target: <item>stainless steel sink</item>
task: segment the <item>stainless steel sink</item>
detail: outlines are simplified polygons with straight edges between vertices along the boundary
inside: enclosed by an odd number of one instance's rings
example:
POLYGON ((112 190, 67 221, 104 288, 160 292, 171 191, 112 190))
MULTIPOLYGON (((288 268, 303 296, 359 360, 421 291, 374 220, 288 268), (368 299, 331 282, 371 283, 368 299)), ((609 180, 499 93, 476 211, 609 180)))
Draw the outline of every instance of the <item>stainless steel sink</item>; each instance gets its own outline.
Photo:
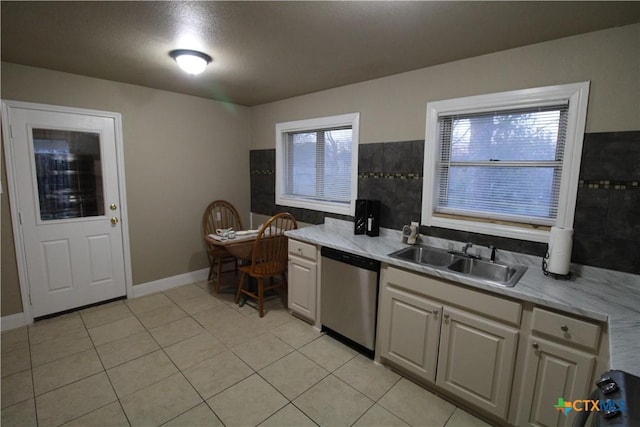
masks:
POLYGON ((451 253, 444 249, 421 245, 414 245, 389 254, 390 257, 396 258, 418 264, 429 266, 437 269, 444 270, 463 276, 469 276, 483 281, 489 283, 509 287, 513 287, 527 270, 526 266, 501 262, 495 262, 487 260, 473 258, 459 253, 451 253))
POLYGON ((483 260, 468 258, 460 258, 448 266, 449 270, 476 277, 485 280, 511 287, 515 285, 522 276, 526 270, 526 267, 518 265, 509 265, 502 263, 492 262, 483 260))
POLYGON ((408 261, 435 266, 448 266, 454 261, 456 256, 443 249, 426 246, 416 245, 397 251, 390 255, 390 256, 408 261))

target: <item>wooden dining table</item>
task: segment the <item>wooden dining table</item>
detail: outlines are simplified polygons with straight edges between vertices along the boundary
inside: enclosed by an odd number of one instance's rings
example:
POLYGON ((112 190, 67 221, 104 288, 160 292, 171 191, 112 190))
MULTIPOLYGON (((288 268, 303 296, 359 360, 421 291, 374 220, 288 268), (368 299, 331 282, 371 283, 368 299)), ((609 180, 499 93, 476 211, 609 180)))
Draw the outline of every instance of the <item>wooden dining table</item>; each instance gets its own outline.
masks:
MULTIPOLYGON (((255 233, 247 233, 241 232, 231 239, 223 237, 217 234, 210 234, 205 237, 205 240, 212 245, 225 249, 230 255, 241 261, 246 261, 251 262, 253 249, 258 234, 257 230, 255 233)), ((250 276, 246 286, 255 286, 254 280, 250 276)), ((242 307, 246 302, 246 297, 243 295, 239 303, 242 307)))
MULTIPOLYGON (((206 242, 212 245, 225 250, 232 256, 236 258, 240 261, 251 262, 253 248, 258 234, 258 232, 241 235, 237 235, 233 238, 224 237, 217 234, 210 234, 204 237, 206 242)), ((247 299, 243 297, 239 303, 240 306, 244 305, 247 299)))
POLYGON ((257 232, 255 233, 249 233, 245 235, 236 235, 235 238, 227 238, 214 234, 210 234, 205 237, 205 240, 210 244, 225 250, 232 256, 240 260, 251 260, 251 257, 254 244, 258 234, 257 232))

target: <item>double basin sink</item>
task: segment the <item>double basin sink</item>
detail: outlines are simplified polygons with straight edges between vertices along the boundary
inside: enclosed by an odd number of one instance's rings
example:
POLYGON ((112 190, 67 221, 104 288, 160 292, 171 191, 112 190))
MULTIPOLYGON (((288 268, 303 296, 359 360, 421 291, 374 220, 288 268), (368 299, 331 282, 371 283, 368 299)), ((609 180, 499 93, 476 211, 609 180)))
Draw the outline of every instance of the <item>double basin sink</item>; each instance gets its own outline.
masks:
POLYGON ((527 267, 520 265, 475 258, 461 253, 451 252, 444 249, 421 245, 414 245, 389 254, 390 257, 451 272, 463 276, 472 277, 491 284, 508 287, 514 287, 519 280, 526 271, 527 267))

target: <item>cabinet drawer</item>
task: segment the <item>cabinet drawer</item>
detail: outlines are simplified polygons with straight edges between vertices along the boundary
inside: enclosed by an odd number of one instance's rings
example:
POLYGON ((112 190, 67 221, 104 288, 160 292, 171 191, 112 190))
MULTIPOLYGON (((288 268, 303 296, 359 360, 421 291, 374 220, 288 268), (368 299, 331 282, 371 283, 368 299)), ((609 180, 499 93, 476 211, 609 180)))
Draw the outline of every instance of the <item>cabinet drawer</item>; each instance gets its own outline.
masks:
POLYGON ((305 243, 295 240, 289 239, 288 243, 288 247, 289 253, 293 255, 303 257, 312 260, 317 260, 317 249, 315 245, 305 243))
POLYGON ((535 307, 533 310, 532 331, 558 339, 566 343, 571 343, 589 348, 597 351, 600 337, 600 326, 596 324, 588 322, 572 317, 535 307))

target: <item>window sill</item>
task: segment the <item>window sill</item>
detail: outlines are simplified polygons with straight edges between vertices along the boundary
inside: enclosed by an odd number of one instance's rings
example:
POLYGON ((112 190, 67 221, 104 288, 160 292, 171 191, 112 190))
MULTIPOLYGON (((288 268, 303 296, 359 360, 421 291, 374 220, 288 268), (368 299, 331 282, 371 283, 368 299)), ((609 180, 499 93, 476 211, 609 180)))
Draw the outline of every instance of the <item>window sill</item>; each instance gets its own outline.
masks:
POLYGON ((487 222, 475 221, 431 216, 423 219, 422 223, 431 226, 489 235, 529 241, 547 243, 549 238, 549 231, 547 227, 539 229, 527 228, 487 222))
POLYGON ((333 203, 300 198, 281 196, 276 196, 276 204, 282 206, 293 207, 325 212, 344 215, 354 215, 354 206, 353 201, 347 204, 343 203, 333 203))

